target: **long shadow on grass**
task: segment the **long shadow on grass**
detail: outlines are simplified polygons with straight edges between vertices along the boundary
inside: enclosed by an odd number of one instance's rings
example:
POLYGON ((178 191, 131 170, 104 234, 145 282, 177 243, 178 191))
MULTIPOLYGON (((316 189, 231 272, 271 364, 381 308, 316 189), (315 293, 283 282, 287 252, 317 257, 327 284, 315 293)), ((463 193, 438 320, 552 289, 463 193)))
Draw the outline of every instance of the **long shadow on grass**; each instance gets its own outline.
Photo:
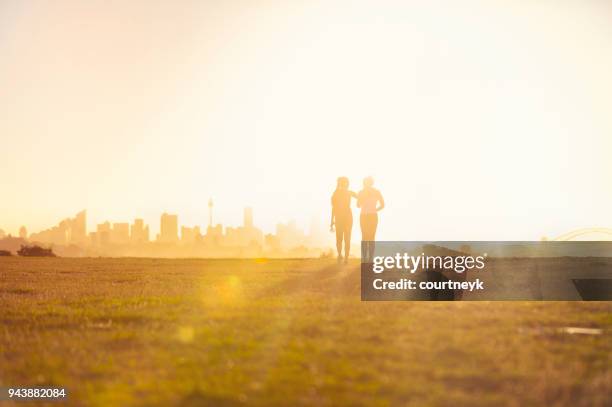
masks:
POLYGON ((332 265, 315 271, 305 271, 297 277, 289 278, 279 283, 268 287, 258 292, 256 296, 258 298, 279 295, 290 295, 302 292, 315 292, 328 291, 330 284, 329 283, 334 280, 350 281, 354 284, 342 284, 343 287, 357 287, 357 293, 359 289, 359 275, 358 270, 354 270, 354 267, 336 265, 332 265), (357 280, 355 285, 355 277, 357 280))

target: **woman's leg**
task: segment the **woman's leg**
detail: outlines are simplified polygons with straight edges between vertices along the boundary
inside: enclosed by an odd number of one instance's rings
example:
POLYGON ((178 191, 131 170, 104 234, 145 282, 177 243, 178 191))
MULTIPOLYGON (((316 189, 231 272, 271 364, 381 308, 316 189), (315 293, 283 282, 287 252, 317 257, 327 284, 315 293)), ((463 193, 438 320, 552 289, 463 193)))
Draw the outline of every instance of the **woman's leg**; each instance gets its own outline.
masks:
POLYGON ((377 214, 366 214, 361 216, 360 220, 362 232, 362 240, 367 241, 372 241, 375 239, 375 235, 377 226, 377 214))
POLYGON ((369 236, 371 237, 368 248, 369 252, 368 254, 368 258, 371 259, 374 257, 375 243, 376 237, 375 239, 377 229, 378 219, 378 215, 376 214, 372 214, 370 220, 370 231, 371 235, 369 236))
POLYGON ((362 261, 368 262, 371 260, 369 247, 372 239, 371 222, 371 215, 367 214, 362 214, 360 217, 360 223, 362 235, 362 261))
POLYGON ((377 214, 363 214, 360 218, 360 224, 362 232, 362 258, 368 262, 372 259, 374 251, 374 243, 378 220, 377 214))
POLYGON ((344 232, 342 223, 340 223, 336 222, 336 242, 337 252, 338 258, 341 258, 342 252, 342 248, 343 236, 344 232))
POLYGON ((346 223, 345 227, 344 236, 344 245, 345 259, 345 263, 347 262, 350 254, 351 237, 352 233, 352 216, 346 223))
POLYGON ((367 262, 367 249, 366 245, 367 245, 366 239, 365 237, 367 232, 366 229, 367 228, 365 219, 366 215, 362 214, 360 216, 361 241, 361 257, 363 262, 367 262))

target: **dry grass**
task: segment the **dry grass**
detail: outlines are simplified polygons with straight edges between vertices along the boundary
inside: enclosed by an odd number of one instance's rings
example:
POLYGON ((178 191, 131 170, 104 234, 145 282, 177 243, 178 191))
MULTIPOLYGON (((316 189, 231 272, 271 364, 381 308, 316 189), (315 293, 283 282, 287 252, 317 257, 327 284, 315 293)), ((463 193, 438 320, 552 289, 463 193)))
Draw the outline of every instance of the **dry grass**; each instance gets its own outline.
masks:
POLYGON ((404 405, 609 405, 611 388, 611 303, 552 302, 366 303, 360 301, 358 264, 342 268, 323 260, 167 260, 145 259, 43 259, 1 258, 0 271, 0 385, 64 385, 71 391, 69 404, 102 406, 125 405, 404 405), (563 326, 602 327, 603 335, 569 335, 556 329, 563 326))

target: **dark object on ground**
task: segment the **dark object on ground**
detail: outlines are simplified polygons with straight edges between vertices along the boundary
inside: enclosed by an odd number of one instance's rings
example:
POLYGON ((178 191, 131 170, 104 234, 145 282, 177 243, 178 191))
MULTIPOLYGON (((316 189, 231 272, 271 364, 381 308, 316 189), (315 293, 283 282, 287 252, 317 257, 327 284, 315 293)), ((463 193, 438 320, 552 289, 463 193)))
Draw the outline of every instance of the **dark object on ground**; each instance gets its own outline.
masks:
POLYGON ((573 282, 579 294, 584 301, 612 301, 612 280, 608 279, 573 279, 573 282))
POLYGON ((0 256, 12 256, 12 255, 11 251, 7 250, 0 250, 0 256))
POLYGON ((56 257, 51 248, 46 249, 37 245, 32 245, 30 246, 26 245, 22 245, 20 250, 16 253, 20 256, 33 257, 56 257))

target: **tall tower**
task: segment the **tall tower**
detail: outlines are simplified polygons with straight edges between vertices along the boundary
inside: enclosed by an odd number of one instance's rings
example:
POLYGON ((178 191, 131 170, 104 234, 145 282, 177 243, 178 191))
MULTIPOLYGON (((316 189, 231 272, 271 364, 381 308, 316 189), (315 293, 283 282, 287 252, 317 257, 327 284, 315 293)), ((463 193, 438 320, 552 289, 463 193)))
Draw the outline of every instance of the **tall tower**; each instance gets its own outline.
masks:
POLYGON ((177 215, 173 215, 165 213, 163 213, 161 217, 160 232, 160 241, 165 242, 178 242, 178 219, 177 215))
POLYGON ((253 226, 253 211, 251 207, 245 207, 244 210, 244 219, 243 221, 244 225, 242 225, 246 228, 252 228, 253 226))
POLYGON ((20 230, 19 231, 19 237, 23 239, 27 239, 27 230, 25 226, 21 226, 20 230))
POLYGON ((208 202, 209 214, 209 227, 213 228, 213 202, 212 197, 211 197, 208 202))

